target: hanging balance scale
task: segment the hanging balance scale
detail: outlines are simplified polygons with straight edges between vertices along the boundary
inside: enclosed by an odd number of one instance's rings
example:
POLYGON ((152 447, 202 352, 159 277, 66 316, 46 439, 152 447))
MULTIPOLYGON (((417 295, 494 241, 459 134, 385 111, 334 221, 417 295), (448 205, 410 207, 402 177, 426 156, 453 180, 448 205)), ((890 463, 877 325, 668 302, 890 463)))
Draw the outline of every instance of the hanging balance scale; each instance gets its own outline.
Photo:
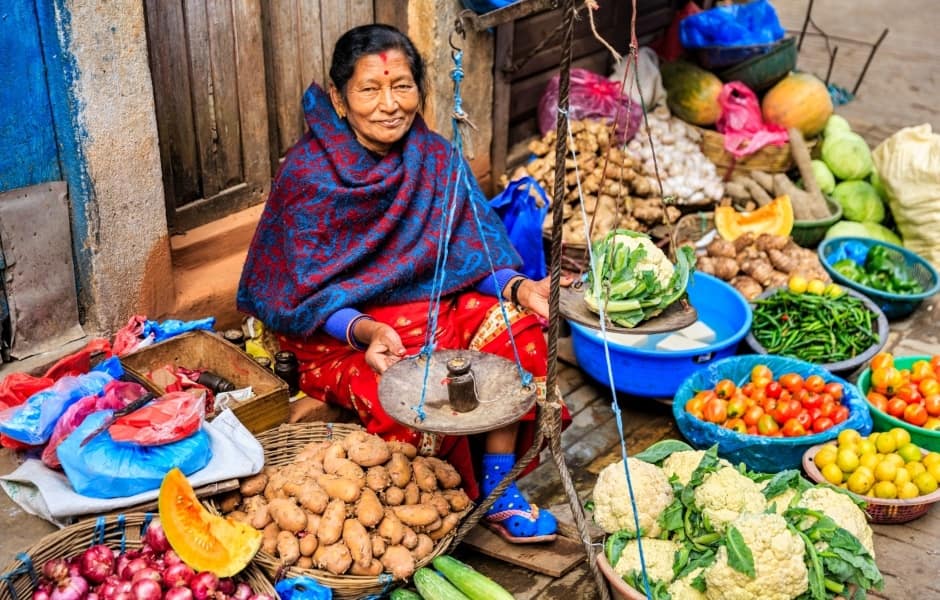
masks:
POLYGON ((385 371, 380 380, 378 392, 379 400, 388 415, 401 424, 418 431, 450 435, 465 435, 491 431, 514 423, 531 410, 536 400, 536 387, 534 383, 523 385, 518 366, 510 360, 492 354, 470 350, 437 350, 428 357, 424 354, 402 360, 385 371))

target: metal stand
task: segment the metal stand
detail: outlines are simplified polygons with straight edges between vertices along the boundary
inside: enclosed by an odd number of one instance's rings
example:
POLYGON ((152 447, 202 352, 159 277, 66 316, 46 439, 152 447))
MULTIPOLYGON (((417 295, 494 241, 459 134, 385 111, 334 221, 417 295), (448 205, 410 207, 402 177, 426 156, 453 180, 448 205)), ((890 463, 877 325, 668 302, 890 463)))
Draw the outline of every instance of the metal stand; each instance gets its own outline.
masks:
MULTIPOLYGON (((556 168, 554 185, 552 240, 550 256, 550 280, 548 342, 548 364, 546 398, 538 401, 538 430, 532 446, 500 483, 464 521, 458 529, 453 542, 454 547, 466 536, 507 488, 538 455, 543 445, 547 446, 559 473, 585 552, 588 566, 593 575, 600 600, 610 600, 610 593, 606 580, 597 566, 595 549, 590 538, 583 508, 566 464, 561 442, 561 421, 562 401, 558 394, 557 378, 558 370, 558 341, 560 326, 560 306, 563 208, 565 189, 565 172, 563 168, 556 168)), ((556 165, 564 165, 567 152, 570 72, 572 57, 573 34, 576 11, 574 0, 563 0, 563 35, 558 107, 559 112, 556 124, 556 165)))

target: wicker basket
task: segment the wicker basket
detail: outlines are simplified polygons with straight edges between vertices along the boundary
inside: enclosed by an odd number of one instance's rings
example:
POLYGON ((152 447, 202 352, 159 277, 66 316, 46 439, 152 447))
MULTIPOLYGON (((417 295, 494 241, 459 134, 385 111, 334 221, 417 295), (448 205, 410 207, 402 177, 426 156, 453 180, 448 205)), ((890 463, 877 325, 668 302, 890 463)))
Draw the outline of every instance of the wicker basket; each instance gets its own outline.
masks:
MULTIPOLYGON (((865 510, 871 522, 885 524, 893 524, 909 522, 922 516, 929 510, 932 504, 940 501, 940 488, 930 494, 909 499, 884 499, 865 496, 856 496, 867 503, 865 510)), ((815 455, 825 444, 821 444, 810 447, 804 454, 802 464, 804 470, 810 479, 818 483, 824 482, 825 479, 815 464, 814 459, 815 455)), ((836 442, 831 442, 827 445, 834 445, 836 442)), ((922 449, 923 454, 927 452, 922 449)))
MULTIPOLYGON (((789 142, 779 146, 771 145, 766 145, 756 152, 741 159, 737 159, 724 149, 724 135, 716 130, 704 128, 689 124, 701 134, 700 146, 704 155, 716 165, 718 173, 724 176, 732 166, 735 171, 748 172, 754 170, 759 170, 771 173, 780 173, 788 171, 793 165, 789 142)), ((808 149, 812 149, 816 143, 816 139, 806 140, 808 149)))
MULTIPOLYGON (((352 432, 363 429, 355 424, 311 423, 282 424, 256 436, 265 451, 265 464, 271 466, 283 466, 291 463, 299 452, 310 443, 343 439, 352 432)), ((383 595, 399 584, 387 572, 377 576, 335 575, 327 571, 318 569, 304 569, 293 566, 285 569, 276 557, 261 550, 254 560, 271 579, 276 580, 287 577, 309 576, 333 590, 333 598, 339 600, 360 598, 372 595, 383 595)), ((430 563, 433 558, 444 553, 449 548, 458 528, 454 528, 451 533, 439 540, 431 553, 415 565, 420 567, 430 563)), ((472 508, 472 504, 461 517, 465 517, 472 508)))
MULTIPOLYGON (((81 521, 45 536, 5 568, 3 577, 7 585, 0 586, 0 600, 26 600, 31 598, 35 580, 44 563, 51 559, 75 555, 95 544, 104 543, 119 550, 140 548, 142 532, 153 516, 146 513, 129 513, 81 521)), ((268 595, 273 598, 278 597, 271 582, 254 561, 233 579, 248 583, 256 593, 268 595)))

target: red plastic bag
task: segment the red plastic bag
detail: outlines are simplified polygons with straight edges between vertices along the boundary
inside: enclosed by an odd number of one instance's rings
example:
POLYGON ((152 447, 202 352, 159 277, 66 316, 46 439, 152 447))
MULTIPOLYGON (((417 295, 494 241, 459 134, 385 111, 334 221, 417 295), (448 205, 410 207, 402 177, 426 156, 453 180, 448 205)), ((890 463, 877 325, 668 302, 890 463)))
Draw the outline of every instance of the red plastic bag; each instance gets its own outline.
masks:
POLYGON ((73 376, 87 374, 91 368, 90 360, 92 354, 100 352, 105 353, 105 358, 109 358, 112 354, 110 342, 106 339, 102 338, 97 338, 91 340, 83 349, 61 359, 48 369, 44 376, 56 381, 61 378, 69 375, 73 376))
POLYGON ((112 439, 117 442, 131 442, 146 446, 162 445, 189 437, 199 429, 203 421, 205 401, 204 394, 195 394, 188 392, 171 392, 127 415, 120 417, 109 427, 108 431, 112 439))
POLYGON ((716 129, 724 135, 724 148, 738 159, 756 152, 768 144, 780 146, 788 142, 788 132, 781 126, 763 121, 760 105, 753 91, 739 81, 732 81, 723 86, 718 99, 722 111, 716 123, 716 129))
MULTIPOLYGON (((638 102, 632 101, 627 93, 621 94, 621 84, 585 69, 574 68, 570 73, 569 104, 568 114, 570 120, 595 119, 617 122, 616 133, 619 143, 625 143, 634 137, 642 118, 642 108, 638 102)), ((538 110, 538 122, 542 135, 556 128, 558 112, 559 76, 555 75, 548 83, 539 103, 538 110)))
POLYGON ((24 373, 15 372, 4 377, 0 384, 0 412, 8 408, 22 404, 33 394, 49 387, 54 383, 53 379, 46 377, 37 377, 24 373))
POLYGON ((683 19, 687 17, 703 11, 695 2, 689 1, 682 9, 676 12, 672 21, 661 38, 655 41, 651 46, 664 61, 669 62, 677 60, 683 56, 684 52, 680 39, 680 24, 683 19))
POLYGON ((147 393, 146 389, 138 383, 115 380, 106 384, 101 395, 82 398, 69 407, 57 421, 49 440, 43 449, 41 457, 42 462, 47 466, 54 469, 60 468, 61 464, 56 452, 59 445, 65 438, 78 428, 88 415, 101 410, 116 410, 121 408, 147 393))
POLYGON ((134 315, 129 320, 127 324, 115 334, 113 346, 113 352, 119 356, 123 356, 136 350, 141 341, 147 317, 142 315, 134 315))

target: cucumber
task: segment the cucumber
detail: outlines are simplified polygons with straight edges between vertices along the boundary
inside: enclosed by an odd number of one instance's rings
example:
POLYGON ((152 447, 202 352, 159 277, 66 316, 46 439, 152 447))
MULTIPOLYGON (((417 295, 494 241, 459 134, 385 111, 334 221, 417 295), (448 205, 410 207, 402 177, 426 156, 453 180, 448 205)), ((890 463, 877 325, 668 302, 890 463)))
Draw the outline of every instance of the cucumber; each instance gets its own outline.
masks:
POLYGON ((411 590, 403 588, 398 588, 393 591, 390 595, 390 600, 423 600, 421 596, 417 593, 411 590))
POLYGON ((420 567, 414 572, 413 577, 414 583, 422 597, 426 600, 469 600, 468 597, 434 570, 426 567, 420 567))
POLYGON ((432 559, 433 566, 450 582, 471 600, 513 600, 514 596, 493 580, 452 556, 442 555, 432 559))

